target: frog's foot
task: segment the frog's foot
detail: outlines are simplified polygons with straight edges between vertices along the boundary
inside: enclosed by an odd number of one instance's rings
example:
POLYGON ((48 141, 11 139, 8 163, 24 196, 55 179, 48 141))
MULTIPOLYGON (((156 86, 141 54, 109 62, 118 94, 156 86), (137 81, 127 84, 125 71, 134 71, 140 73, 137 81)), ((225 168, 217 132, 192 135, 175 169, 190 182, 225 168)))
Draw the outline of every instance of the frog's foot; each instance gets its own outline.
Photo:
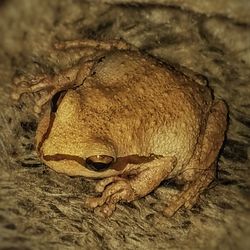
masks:
POLYGON ((207 121, 207 125, 203 139, 202 143, 197 148, 193 158, 189 163, 186 169, 180 176, 188 183, 185 188, 176 199, 174 199, 168 207, 164 211, 165 216, 172 216, 177 210, 183 206, 189 209, 191 209, 196 202, 203 190, 208 187, 213 180, 215 175, 215 168, 217 161, 218 154, 223 142, 226 128, 227 113, 227 109, 223 101, 219 101, 215 102, 212 108, 207 121))
POLYGON ((11 94, 12 99, 17 100, 19 100, 22 94, 27 93, 31 93, 40 91, 44 89, 46 89, 47 86, 49 86, 49 80, 47 76, 45 75, 41 75, 34 77, 30 80, 26 80, 22 78, 24 77, 15 78, 14 80, 14 84, 17 86, 17 90, 11 94))
POLYGON ((95 188, 96 192, 101 193, 103 192, 108 185, 117 181, 125 180, 125 179, 119 176, 112 176, 101 180, 96 184, 95 188))
POLYGON ((85 205, 90 208, 94 208, 96 213, 100 215, 101 214, 105 217, 110 216, 115 209, 115 204, 122 201, 130 202, 146 195, 156 188, 173 170, 176 164, 176 160, 175 157, 164 157, 157 159, 155 159, 150 162, 140 164, 140 166, 132 164, 129 164, 128 169, 129 169, 126 173, 126 177, 115 176, 104 179, 99 182, 96 187, 96 191, 103 193, 100 197, 90 197, 85 200, 85 205), (130 172, 132 174, 130 177, 130 172))
POLYGON ((187 185, 177 198, 173 200, 169 206, 165 208, 166 209, 162 212, 168 217, 170 217, 174 215, 176 211, 177 211, 183 206, 188 209, 191 209, 196 203, 200 195, 207 186, 213 181, 214 177, 214 166, 210 169, 206 170, 198 176, 197 177, 196 181, 187 185))
MULTIPOLYGON (((106 217, 110 216, 115 209, 116 205, 115 204, 119 201, 125 201, 129 202, 135 199, 136 198, 136 194, 131 185, 129 181, 121 178, 120 179, 113 183, 108 185, 104 192, 103 192, 101 197, 90 197, 85 200, 85 205, 88 207, 92 208, 96 208, 94 213, 96 213, 105 217, 106 217)), ((117 179, 109 179, 110 183, 111 182, 117 179)))
POLYGON ((93 48, 99 50, 106 50, 108 51, 113 49, 124 50, 131 50, 133 49, 131 45, 130 45, 126 42, 122 40, 121 40, 99 41, 90 39, 84 39, 82 40, 61 41, 54 44, 54 47, 59 50, 75 49, 86 48, 93 48))
POLYGON ((18 88, 11 94, 12 99, 17 100, 25 93, 29 93, 42 92, 41 97, 36 103, 34 110, 36 113, 40 113, 43 106, 57 93, 63 90, 76 87, 82 84, 84 80, 90 73, 94 63, 93 61, 86 61, 86 62, 78 66, 73 67, 65 70, 53 76, 49 75, 41 75, 34 77, 29 81, 21 78, 19 80, 15 80, 14 83, 18 88))
POLYGON ((41 111, 42 106, 48 102, 57 92, 61 90, 68 85, 72 84, 72 83, 76 77, 79 70, 78 68, 72 68, 62 72, 57 75, 52 76, 48 75, 41 75, 33 77, 30 81, 21 79, 20 80, 15 80, 14 82, 17 87, 17 89, 12 93, 11 97, 15 100, 17 100, 21 98, 22 94, 29 93, 44 92, 42 93, 41 93, 41 97, 36 103, 34 110, 36 113, 40 113, 41 111))

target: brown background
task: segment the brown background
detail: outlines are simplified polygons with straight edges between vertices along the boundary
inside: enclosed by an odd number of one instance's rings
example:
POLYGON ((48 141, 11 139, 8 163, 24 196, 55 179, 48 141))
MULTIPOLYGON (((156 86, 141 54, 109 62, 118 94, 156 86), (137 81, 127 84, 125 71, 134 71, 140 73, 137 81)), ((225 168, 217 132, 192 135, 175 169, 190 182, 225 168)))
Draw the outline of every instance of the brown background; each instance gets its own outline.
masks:
MULTIPOLYGON (((249 223, 250 195, 249 185, 250 99, 250 0, 213 0, 209 1, 175 0, 96 1, 64 0, 0 0, 0 9, 0 164, 0 249, 181 249, 247 249, 250 245, 250 227, 249 223), (157 57, 176 66, 186 67, 207 77, 216 96, 225 99, 230 108, 229 127, 226 143, 219 162, 218 178, 205 193, 195 208, 190 211, 179 211, 174 218, 164 218, 160 212, 166 200, 166 183, 145 198, 130 204, 120 204, 114 215, 107 220, 99 218, 83 207, 82 200, 92 189, 94 183, 80 178, 72 178, 54 173, 41 165, 34 152, 33 141, 37 120, 33 112, 33 105, 37 95, 25 95, 19 103, 12 102, 8 94, 15 88, 12 82, 13 75, 45 73, 55 72, 72 64, 66 53, 53 51, 51 45, 53 41, 86 37, 111 39, 121 38, 157 57)), ((177 187, 170 187, 173 193, 177 187)), ((74 54, 75 59, 80 55, 74 54)))

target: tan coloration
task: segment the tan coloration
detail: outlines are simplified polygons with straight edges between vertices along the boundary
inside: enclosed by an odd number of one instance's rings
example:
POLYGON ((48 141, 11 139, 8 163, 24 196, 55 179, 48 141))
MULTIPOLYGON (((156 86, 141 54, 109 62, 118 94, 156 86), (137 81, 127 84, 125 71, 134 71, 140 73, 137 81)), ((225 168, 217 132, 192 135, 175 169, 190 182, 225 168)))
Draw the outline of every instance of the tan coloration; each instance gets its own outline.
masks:
POLYGON ((47 76, 34 80, 35 84, 30 87, 21 87, 15 98, 19 98, 22 93, 36 91, 49 87, 50 91, 49 96, 40 101, 36 111, 57 92, 63 90, 68 90, 64 97, 62 97, 54 114, 50 110, 46 112, 39 124, 36 137, 38 153, 44 163, 56 171, 73 176, 82 176, 94 178, 105 178, 97 184, 97 190, 103 194, 99 197, 91 197, 85 202, 88 207, 95 208, 96 213, 109 217, 115 209, 115 204, 120 201, 132 201, 146 195, 157 187, 163 179, 174 178, 185 184, 183 191, 169 203, 168 207, 163 212, 170 217, 182 206, 191 208, 201 193, 210 183, 214 177, 216 161, 223 141, 226 128, 227 109, 223 101, 214 101, 208 87, 200 85, 195 80, 152 58, 141 54, 137 51, 131 51, 124 43, 113 41, 111 43, 88 40, 80 41, 61 42, 55 46, 59 49, 80 48, 84 46, 89 46, 103 51, 102 55, 91 60, 83 61, 73 68, 69 69, 54 77, 47 76), (113 164, 90 161, 95 168, 99 168, 103 171, 93 171, 87 166, 86 159, 97 159, 101 154, 114 159, 113 164))

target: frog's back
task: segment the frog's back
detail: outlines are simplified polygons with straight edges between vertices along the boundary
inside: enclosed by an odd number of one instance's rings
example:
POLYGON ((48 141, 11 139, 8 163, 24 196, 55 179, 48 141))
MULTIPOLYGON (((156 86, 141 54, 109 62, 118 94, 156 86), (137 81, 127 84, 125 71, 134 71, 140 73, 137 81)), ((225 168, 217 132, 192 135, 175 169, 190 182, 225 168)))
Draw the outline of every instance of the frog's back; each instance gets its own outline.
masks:
MULTIPOLYGON (((181 92, 185 95, 190 95, 197 104, 204 107, 212 100, 210 88, 200 84, 193 79, 174 69, 173 67, 155 59, 150 56, 146 56, 136 51, 112 51, 103 58, 102 62, 97 65, 95 71, 96 73, 95 78, 103 89, 117 91, 119 90, 130 89, 129 95, 136 95, 136 99, 144 96, 149 99, 151 95, 154 99, 165 96, 169 97, 170 91, 181 92)), ((159 98, 157 102, 160 102, 159 98)))
POLYGON ((136 52, 125 52, 112 53, 106 56, 103 60, 95 69, 95 75, 87 79, 88 84, 81 89, 85 94, 86 98, 84 103, 85 115, 91 108, 89 107, 96 107, 91 112, 97 114, 95 119, 102 128, 105 127, 105 131, 115 140, 117 145, 121 145, 118 150, 120 155, 131 153, 143 155, 153 153, 161 155, 179 152, 192 151, 200 133, 208 111, 212 103, 212 99, 210 91, 207 87, 200 85, 190 78, 161 63, 150 57, 145 57, 136 52))

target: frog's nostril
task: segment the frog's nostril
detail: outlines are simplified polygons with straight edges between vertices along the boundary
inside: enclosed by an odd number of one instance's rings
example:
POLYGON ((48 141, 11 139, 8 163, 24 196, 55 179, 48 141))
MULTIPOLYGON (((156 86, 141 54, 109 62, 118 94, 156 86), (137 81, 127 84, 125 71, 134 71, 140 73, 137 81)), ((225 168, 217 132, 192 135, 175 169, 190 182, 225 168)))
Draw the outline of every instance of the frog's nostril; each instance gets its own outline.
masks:
POLYGON ((114 158, 110 156, 106 155, 93 155, 95 156, 91 156, 86 159, 86 167, 92 170, 97 171, 103 171, 109 168, 114 161, 114 158))

